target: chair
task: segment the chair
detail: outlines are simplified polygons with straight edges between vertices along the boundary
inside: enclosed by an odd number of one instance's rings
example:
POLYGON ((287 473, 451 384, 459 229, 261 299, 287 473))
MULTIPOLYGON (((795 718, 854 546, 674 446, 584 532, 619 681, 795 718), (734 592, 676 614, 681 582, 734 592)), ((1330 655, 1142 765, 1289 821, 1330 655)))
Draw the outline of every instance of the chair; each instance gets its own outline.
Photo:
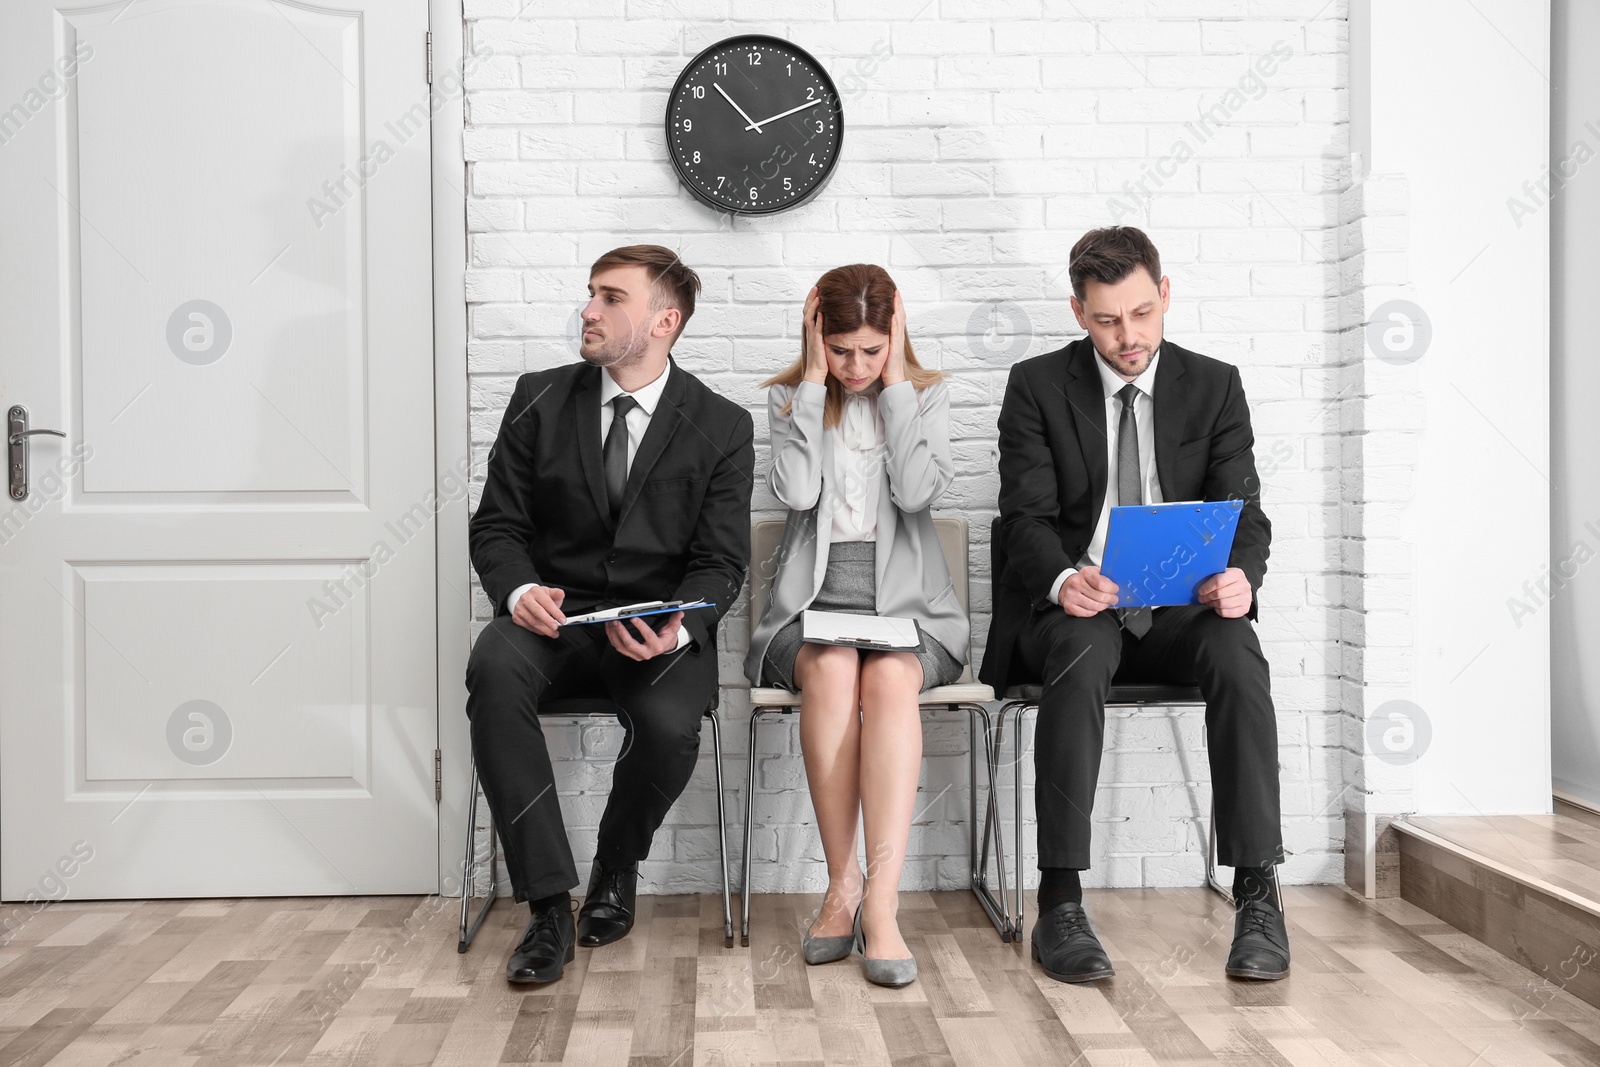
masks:
MULTIPOLYGON (((751 709, 743 859, 741 945, 749 945, 751 858, 751 836, 753 828, 757 726, 763 716, 798 712, 797 694, 781 688, 757 687, 750 690, 751 709)), ((777 557, 785 523, 781 520, 764 520, 753 524, 750 613, 752 625, 761 618, 767 603, 772 575, 767 563, 777 557)), ((920 694, 920 706, 967 712, 973 732, 980 717, 989 730, 990 714, 984 703, 995 699, 991 687, 973 681, 970 665, 954 684, 929 689, 920 694)), ((965 518, 935 518, 934 525, 963 610, 968 606, 967 558, 967 526, 965 518)), ((971 753, 973 780, 969 795, 969 858, 976 869, 978 851, 976 745, 971 753)), ((993 790, 994 770, 993 754, 999 745, 986 745, 990 757, 990 787, 984 844, 986 858, 991 832, 998 854, 999 844, 998 810, 993 790)), ((990 909, 990 917, 1003 936, 1007 933, 1002 914, 990 909)))
MULTIPOLYGON (((1038 710, 1043 688, 1041 684, 1019 684, 1007 688, 988 741, 990 767, 997 767, 1007 718, 1014 714, 1016 720, 1012 745, 1013 767, 1019 766, 1024 752, 1023 727, 1026 715, 1038 710)), ((1164 706, 1206 706, 1199 687, 1156 684, 1113 684, 1108 693, 1105 707, 1164 706)), ((1013 777, 1015 845, 1013 911, 1007 918, 1011 939, 1020 942, 1025 934, 1023 923, 1023 865, 1024 861, 1022 788, 1013 777)), ((1216 854, 1215 803, 1212 799, 1208 821, 1206 860, 1206 884, 1232 904, 1232 892, 1222 885, 1217 875, 1216 854)), ((1005 557, 1000 518, 996 517, 991 525, 991 566, 996 583, 1003 572, 1005 557)), ((999 869, 1000 901, 986 901, 986 910, 997 907, 1004 912, 1005 882, 1003 861, 997 851, 997 865, 999 869)), ((991 783, 997 783, 997 775, 992 772, 991 783)), ((983 892, 988 893, 986 876, 983 892)), ((1277 875, 1275 866, 1273 871, 1275 884, 1277 875)), ((981 871, 974 875, 976 884, 981 871)))
MULTIPOLYGON (((490 882, 487 897, 474 917, 470 905, 474 880, 474 858, 473 843, 477 822, 479 778, 474 764, 469 790, 468 822, 463 871, 462 901, 459 928, 458 953, 466 952, 496 900, 497 863, 492 812, 488 821, 490 836, 490 882)), ((704 716, 710 723, 713 742, 720 843, 724 918, 724 947, 733 947, 733 928, 727 850, 727 834, 720 722, 714 699, 714 704, 706 709, 704 716)), ((540 718, 567 718, 579 721, 618 714, 619 708, 610 699, 575 697, 547 701, 538 708, 540 718)))

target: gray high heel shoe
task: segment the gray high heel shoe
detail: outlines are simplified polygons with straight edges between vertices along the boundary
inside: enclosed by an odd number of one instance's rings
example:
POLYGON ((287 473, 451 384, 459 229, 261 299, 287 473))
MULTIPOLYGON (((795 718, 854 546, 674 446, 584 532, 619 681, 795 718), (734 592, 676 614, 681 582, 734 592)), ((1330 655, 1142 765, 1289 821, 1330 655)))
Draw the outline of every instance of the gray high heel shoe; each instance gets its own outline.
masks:
MULTIPOLYGON (((814 936, 807 930, 802 937, 802 955, 807 965, 820 965, 844 959, 850 955, 855 943, 855 933, 836 936, 814 936)), ((859 929, 860 906, 859 904, 853 929, 859 929)))
POLYGON ((861 924, 861 912, 858 908, 854 932, 854 949, 862 955, 864 976, 871 983, 890 988, 902 987, 916 980, 918 972, 916 960, 912 957, 897 959, 877 959, 866 957, 864 935, 861 924))

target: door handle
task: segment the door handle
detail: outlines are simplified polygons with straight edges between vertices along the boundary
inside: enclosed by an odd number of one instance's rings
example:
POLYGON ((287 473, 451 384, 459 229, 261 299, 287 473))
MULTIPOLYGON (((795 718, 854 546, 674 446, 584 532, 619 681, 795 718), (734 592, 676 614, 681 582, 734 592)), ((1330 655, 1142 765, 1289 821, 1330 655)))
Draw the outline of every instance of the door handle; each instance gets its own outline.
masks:
POLYGON ((12 444, 19 444, 23 438, 36 435, 45 434, 53 435, 65 438, 64 432, 51 429, 31 429, 24 431, 20 431, 12 434, 9 439, 12 444))
POLYGON ((52 435, 65 438, 65 432, 52 429, 30 429, 28 423, 28 411, 18 404, 9 410, 7 419, 8 429, 8 470, 11 499, 20 501, 28 497, 28 462, 29 448, 28 437, 39 435, 52 435))

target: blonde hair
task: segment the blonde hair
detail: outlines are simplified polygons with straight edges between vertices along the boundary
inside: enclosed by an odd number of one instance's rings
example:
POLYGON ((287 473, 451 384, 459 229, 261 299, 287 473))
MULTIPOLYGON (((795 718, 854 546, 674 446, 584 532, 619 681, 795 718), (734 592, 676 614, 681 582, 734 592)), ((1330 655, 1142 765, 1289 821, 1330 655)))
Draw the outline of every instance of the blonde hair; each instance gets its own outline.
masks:
MULTIPOLYGON (((866 326, 886 335, 891 334, 894 299, 897 287, 883 267, 867 264, 853 264, 828 270, 817 282, 819 309, 828 335, 845 334, 866 326)), ((946 378, 945 372, 925 368, 917 361, 908 332, 905 343, 906 377, 918 391, 946 378)), ((826 397, 824 411, 824 426, 836 426, 842 417, 846 388, 830 372, 825 379, 826 397)), ((803 341, 798 359, 783 371, 764 382, 764 386, 782 385, 797 387, 804 377, 806 358, 803 341)))

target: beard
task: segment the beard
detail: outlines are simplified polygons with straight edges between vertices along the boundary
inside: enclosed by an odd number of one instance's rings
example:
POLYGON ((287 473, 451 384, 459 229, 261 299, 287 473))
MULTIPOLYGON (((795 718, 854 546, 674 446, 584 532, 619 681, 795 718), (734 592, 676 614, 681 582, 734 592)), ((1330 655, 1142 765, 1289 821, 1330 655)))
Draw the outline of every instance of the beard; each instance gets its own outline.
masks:
POLYGON ((1113 370, 1122 375, 1130 377, 1138 377, 1148 368, 1156 346, 1146 348, 1142 347, 1138 350, 1128 354, 1118 353, 1108 356, 1107 361, 1113 370))
POLYGON ((622 366, 638 361, 643 355, 648 345, 648 335, 640 331, 635 331, 622 338, 610 337, 599 342, 581 341, 580 354, 584 360, 593 365, 603 368, 622 366))

